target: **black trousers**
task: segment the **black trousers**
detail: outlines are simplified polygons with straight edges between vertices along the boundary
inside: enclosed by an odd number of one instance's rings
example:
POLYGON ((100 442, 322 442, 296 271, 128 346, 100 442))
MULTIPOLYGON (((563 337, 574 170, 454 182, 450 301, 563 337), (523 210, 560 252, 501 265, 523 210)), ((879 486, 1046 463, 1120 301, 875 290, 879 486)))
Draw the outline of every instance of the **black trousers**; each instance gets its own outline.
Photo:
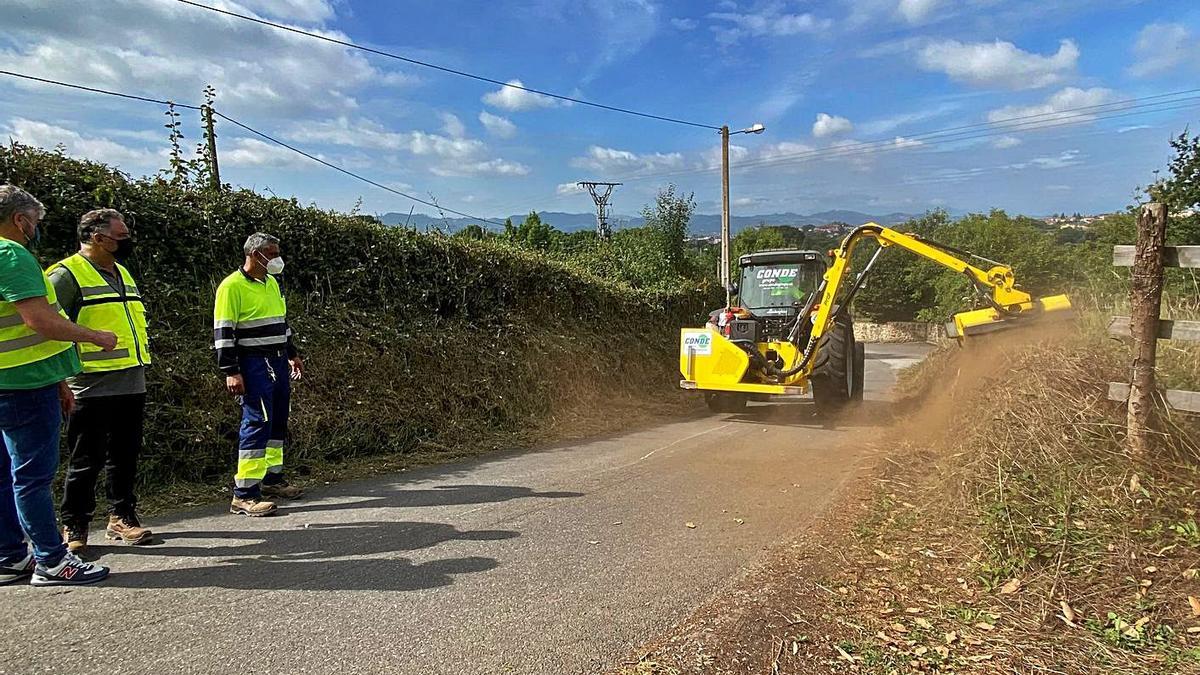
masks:
POLYGON ((96 506, 96 483, 102 467, 106 474, 106 494, 111 516, 134 517, 136 507, 135 487, 137 461, 142 448, 145 394, 77 399, 75 413, 68 419, 67 430, 70 458, 64 484, 64 493, 60 511, 63 523, 71 526, 84 527, 93 517, 96 506))

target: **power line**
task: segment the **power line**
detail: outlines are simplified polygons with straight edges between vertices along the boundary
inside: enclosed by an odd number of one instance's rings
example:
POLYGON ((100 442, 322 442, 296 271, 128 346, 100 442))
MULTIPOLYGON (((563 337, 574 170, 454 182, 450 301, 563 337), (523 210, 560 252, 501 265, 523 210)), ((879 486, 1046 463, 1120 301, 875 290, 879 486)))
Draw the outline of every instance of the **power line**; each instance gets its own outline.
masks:
MULTIPOLYGON (((504 226, 502 222, 477 216, 442 206, 434 202, 422 199, 395 189, 343 168, 257 130, 214 109, 213 113, 231 123, 270 142, 285 148, 316 162, 378 188, 421 204, 464 217, 495 225, 504 226)), ((0 74, 83 91, 162 105, 181 107, 194 110, 202 110, 197 106, 91 87, 32 76, 0 69, 0 74)))
MULTIPOLYGON (((1200 96, 1192 96, 1142 103, 1136 103, 1200 92, 1200 88, 1102 104, 1009 118, 1000 121, 958 126, 901 137, 868 141, 832 148, 814 149, 735 164, 732 168, 736 170, 792 163, 804 160, 843 158, 893 149, 905 149, 904 142, 922 142, 931 140, 939 143, 970 140, 1012 133, 1021 133, 1074 124, 1090 120, 1102 120, 1189 108, 1193 106, 1200 96), (1125 106, 1109 110, 1098 110, 1099 107, 1125 106)), ((719 167, 710 166, 694 169, 683 169, 624 177, 625 181, 641 181, 669 177, 717 172, 719 167)))
POLYGON ((241 128, 270 142, 278 145, 318 163, 373 186, 416 202, 445 212, 491 224, 503 226, 503 222, 480 217, 439 205, 435 202, 424 200, 373 180, 327 161, 249 126, 214 109, 217 116, 241 128))
POLYGON ((42 78, 5 70, 0 70, 0 74, 28 80, 85 91, 145 102, 196 110, 202 110, 199 106, 129 94, 80 85, 42 78))
POLYGON ((721 127, 603 104, 503 81, 415 59, 285 25, 188 0, 176 0, 183 4, 315 39, 411 64, 483 82, 572 103, 624 114, 677 124, 719 131, 721 127))

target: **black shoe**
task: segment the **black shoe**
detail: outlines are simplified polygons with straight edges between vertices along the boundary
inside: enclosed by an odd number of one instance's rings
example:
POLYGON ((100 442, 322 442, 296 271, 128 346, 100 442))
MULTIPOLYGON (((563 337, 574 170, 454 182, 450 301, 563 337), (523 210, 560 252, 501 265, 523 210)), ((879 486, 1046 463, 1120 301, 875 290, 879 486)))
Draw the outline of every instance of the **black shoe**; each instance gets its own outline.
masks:
POLYGON ((48 568, 40 564, 37 565, 30 583, 35 586, 84 585, 100 582, 109 576, 109 568, 82 561, 75 554, 68 552, 58 564, 48 568))
POLYGON ((25 557, 21 559, 0 564, 0 585, 5 585, 17 582, 32 575, 36 566, 36 563, 31 553, 27 553, 25 557))

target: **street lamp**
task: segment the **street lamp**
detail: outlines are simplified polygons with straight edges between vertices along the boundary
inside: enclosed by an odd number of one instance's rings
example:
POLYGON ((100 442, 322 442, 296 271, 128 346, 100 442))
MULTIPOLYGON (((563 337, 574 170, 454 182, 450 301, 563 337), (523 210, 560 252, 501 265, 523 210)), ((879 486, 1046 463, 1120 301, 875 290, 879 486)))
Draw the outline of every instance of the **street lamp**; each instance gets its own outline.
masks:
POLYGON ((720 130, 722 142, 722 217, 721 240, 721 281, 726 293, 726 306, 731 305, 730 272, 730 214, 729 191, 729 137, 734 134, 762 134, 765 130, 765 126, 761 123, 757 123, 748 128, 731 132, 727 125, 722 126, 720 130))

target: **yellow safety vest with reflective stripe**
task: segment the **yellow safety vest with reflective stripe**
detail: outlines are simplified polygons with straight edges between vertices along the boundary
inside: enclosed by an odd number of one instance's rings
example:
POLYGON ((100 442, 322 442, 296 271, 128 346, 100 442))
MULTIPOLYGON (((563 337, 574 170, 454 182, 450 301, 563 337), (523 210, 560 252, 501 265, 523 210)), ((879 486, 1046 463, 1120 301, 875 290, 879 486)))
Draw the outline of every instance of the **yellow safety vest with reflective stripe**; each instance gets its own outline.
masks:
POLYGON ((226 277, 218 286, 214 306, 214 344, 221 369, 228 372, 236 370, 238 356, 288 352, 292 334, 286 318, 286 303, 275 278, 269 274, 261 281, 250 278, 241 269, 226 277))
MULTIPOLYGON (((73 343, 50 340, 40 335, 25 324, 14 303, 0 300, 0 369, 8 369, 41 361, 61 353, 73 347, 73 343)), ((43 277, 47 291, 46 299, 52 308, 65 318, 65 314, 58 304, 55 290, 44 272, 43 277)))
POLYGON ((72 274, 80 290, 80 308, 76 322, 91 329, 109 331, 117 335, 118 340, 116 350, 106 351, 90 343, 82 343, 77 346, 84 373, 116 371, 151 364, 150 358, 146 310, 135 282, 126 268, 119 264, 114 263, 123 283, 124 294, 115 290, 83 255, 75 254, 50 267, 48 271, 63 267, 72 274))

